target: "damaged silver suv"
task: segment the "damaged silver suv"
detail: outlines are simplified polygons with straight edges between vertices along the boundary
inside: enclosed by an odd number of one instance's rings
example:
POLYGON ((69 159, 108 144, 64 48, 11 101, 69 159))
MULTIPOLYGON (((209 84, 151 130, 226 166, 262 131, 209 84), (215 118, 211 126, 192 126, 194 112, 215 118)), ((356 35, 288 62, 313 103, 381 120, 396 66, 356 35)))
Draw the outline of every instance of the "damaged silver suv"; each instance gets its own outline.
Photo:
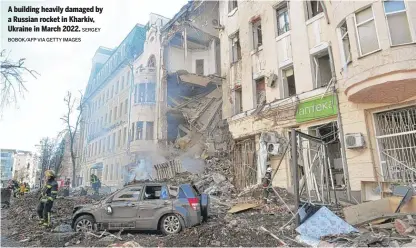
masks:
POLYGON ((184 184, 177 186, 168 185, 163 183, 142 183, 127 186, 115 192, 108 197, 94 204, 75 206, 73 211, 72 228, 78 232, 96 230, 159 230, 166 234, 172 234, 179 233, 182 229, 194 226, 200 224, 208 218, 209 198, 207 194, 199 194, 198 190, 189 184, 184 184))

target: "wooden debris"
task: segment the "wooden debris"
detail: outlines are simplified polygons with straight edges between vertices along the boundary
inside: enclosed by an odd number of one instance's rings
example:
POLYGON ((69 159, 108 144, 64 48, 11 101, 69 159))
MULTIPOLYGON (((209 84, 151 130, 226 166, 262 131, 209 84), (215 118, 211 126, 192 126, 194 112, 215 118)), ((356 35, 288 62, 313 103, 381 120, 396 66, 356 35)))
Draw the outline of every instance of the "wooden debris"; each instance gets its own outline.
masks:
POLYGON ((258 206, 258 204, 252 203, 244 203, 242 204, 238 204, 233 206, 228 212, 228 213, 234 214, 232 213, 236 213, 247 210, 254 208, 258 206))
POLYGON ((261 225, 260 229, 268 233, 274 238, 279 241, 282 245, 287 246, 288 246, 286 243, 274 234, 272 233, 264 227, 262 226, 261 225))

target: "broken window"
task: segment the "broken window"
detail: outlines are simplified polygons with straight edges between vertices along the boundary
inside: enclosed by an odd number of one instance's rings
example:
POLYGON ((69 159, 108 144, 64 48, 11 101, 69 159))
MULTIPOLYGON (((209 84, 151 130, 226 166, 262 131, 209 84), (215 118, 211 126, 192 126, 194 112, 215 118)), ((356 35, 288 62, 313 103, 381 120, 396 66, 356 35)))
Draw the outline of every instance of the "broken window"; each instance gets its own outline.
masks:
POLYGON ((390 35, 391 45, 397 45, 411 43, 412 41, 406 9, 404 1, 397 0, 391 1, 383 1, 384 9, 388 25, 389 33, 390 35))
POLYGON ((356 13, 355 14, 355 19, 357 31, 358 43, 361 57, 362 56, 375 51, 379 49, 379 44, 377 34, 372 7, 372 6, 369 7, 356 13))
POLYGON ((195 73, 199 75, 204 75, 204 60, 202 59, 197 59, 195 62, 195 73))
POLYGON ((148 61, 147 66, 150 68, 155 68, 156 66, 156 60, 154 55, 151 55, 148 61))
POLYGON ((313 61, 314 67, 313 65, 315 86, 317 88, 327 86, 330 81, 332 77, 330 62, 330 58, 328 52, 328 50, 325 50, 325 51, 315 56, 313 56, 313 61))
POLYGON ((288 12, 288 2, 285 2, 276 9, 277 17, 278 36, 279 36, 289 31, 290 31, 289 10, 288 12))
POLYGON ((138 121, 136 124, 136 140, 142 140, 143 138, 143 123, 142 121, 138 121))
POLYGON ((129 139, 130 142, 134 140, 134 136, 135 132, 134 133, 135 129, 135 124, 133 121, 130 133, 130 141, 129 139))
POLYGON ((255 82, 256 86, 256 100, 257 106, 263 104, 266 100, 265 82, 265 78, 263 76, 261 79, 257 79, 255 82))
POLYGON ((154 83, 147 83, 147 102, 155 102, 156 98, 155 88, 156 84, 154 83))
POLYGON ((293 67, 285 70, 283 70, 283 95, 284 97, 288 97, 296 95, 296 89, 294 72, 293 67))
POLYGON ((228 12, 230 12, 237 8, 238 7, 238 3, 237 0, 230 0, 228 4, 228 12))
POLYGON ((146 122, 146 140, 153 140, 154 128, 154 123, 152 122, 146 122))
POLYGON ((232 58, 231 62, 233 63, 237 62, 241 60, 241 49, 239 39, 239 32, 238 32, 231 38, 232 50, 232 55, 231 53, 232 58))
POLYGON ((164 186, 147 186, 146 185, 145 190, 143 197, 144 200, 153 200, 164 199, 168 199, 168 192, 166 187, 164 186))
POLYGON ((306 1, 305 4, 306 2, 307 15, 307 19, 310 19, 314 17, 323 12, 322 4, 324 4, 320 1, 306 1))
POLYGON ((348 31, 347 24, 346 20, 344 20, 339 29, 340 35, 340 42, 342 45, 341 52, 342 50, 343 63, 344 65, 350 62, 351 60, 351 49, 350 44, 348 31))
POLYGON ((135 95, 134 99, 135 103, 151 103, 155 102, 156 95, 155 90, 156 83, 141 83, 139 84, 137 84, 135 88, 135 95))
POLYGON ((236 88, 234 94, 235 94, 234 105, 234 114, 238 114, 243 112, 242 95, 242 90, 240 86, 237 90, 236 88))
POLYGON ((252 26, 253 30, 253 47, 255 50, 260 49, 258 48, 262 46, 262 36, 261 23, 261 19, 259 19, 254 22, 253 22, 252 26))
POLYGON ((137 201, 139 200, 141 195, 142 187, 132 188, 134 187, 128 187, 130 188, 126 188, 115 194, 112 200, 113 202, 116 201, 137 201))

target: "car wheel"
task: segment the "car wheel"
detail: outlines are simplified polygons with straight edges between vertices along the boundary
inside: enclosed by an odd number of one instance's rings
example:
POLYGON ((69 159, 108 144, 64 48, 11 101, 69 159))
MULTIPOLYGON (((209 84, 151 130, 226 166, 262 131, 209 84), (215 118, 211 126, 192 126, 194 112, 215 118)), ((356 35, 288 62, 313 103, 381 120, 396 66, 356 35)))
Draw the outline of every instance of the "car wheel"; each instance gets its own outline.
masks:
POLYGON ((86 232, 93 231, 94 227, 95 221, 93 217, 89 215, 83 215, 79 217, 78 217, 74 224, 74 228, 76 232, 86 232))
POLYGON ((160 229, 163 233, 167 235, 170 234, 175 234, 180 232, 182 228, 180 220, 178 216, 174 214, 170 214, 165 216, 162 218, 160 229))

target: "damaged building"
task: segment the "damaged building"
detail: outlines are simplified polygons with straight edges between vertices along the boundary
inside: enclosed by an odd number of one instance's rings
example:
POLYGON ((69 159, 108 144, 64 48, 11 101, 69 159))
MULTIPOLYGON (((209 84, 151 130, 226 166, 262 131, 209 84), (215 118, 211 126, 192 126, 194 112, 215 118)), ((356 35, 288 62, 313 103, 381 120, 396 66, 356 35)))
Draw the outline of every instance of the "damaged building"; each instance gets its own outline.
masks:
POLYGON ((83 124, 80 133, 84 135, 82 151, 85 184, 89 183, 91 173, 96 173, 107 186, 119 186, 134 179, 151 179, 157 176, 154 165, 174 159, 179 160, 186 169, 203 169, 204 163, 200 158, 216 151, 215 144, 220 145, 221 141, 214 131, 218 125, 225 125, 222 121, 222 99, 218 29, 218 2, 204 1, 192 1, 187 4, 171 19, 151 13, 147 25, 138 25, 117 49, 99 49, 94 59, 95 63, 87 89, 86 102, 88 109, 83 117, 87 124, 83 124), (181 155, 172 155, 172 146, 181 149, 181 155), (140 36, 134 35, 135 29, 140 29, 140 36), (95 83, 101 75, 101 82, 95 83), (133 42, 131 36, 137 37, 133 42), (132 47, 137 48, 130 52, 132 47), (192 164, 191 168, 185 167, 192 164))
MULTIPOLYGON (((221 28, 220 33, 221 46, 221 70, 223 79, 223 115, 228 121, 230 130, 238 148, 234 166, 251 169, 241 169, 243 175, 253 174, 252 169, 256 170, 254 174, 240 182, 241 187, 259 182, 267 167, 271 166, 276 173, 273 181, 274 185, 294 190, 294 164, 298 165, 299 179, 310 199, 323 198, 323 191, 335 193, 344 199, 362 201, 373 199, 377 182, 410 184, 415 182, 416 164, 412 158, 416 155, 415 138, 415 47, 415 21, 409 17, 416 13, 416 6, 413 2, 395 1, 356 2, 304 1, 220 1, 219 6, 221 28), (291 149, 285 149, 291 143, 291 130, 296 130, 297 158, 296 164, 290 159, 293 155, 291 149), (398 25, 406 28, 404 33, 396 32, 398 25), (393 22, 394 18, 400 18, 400 24, 393 22)), ((331 196, 325 196, 325 201, 330 200, 331 196)))

